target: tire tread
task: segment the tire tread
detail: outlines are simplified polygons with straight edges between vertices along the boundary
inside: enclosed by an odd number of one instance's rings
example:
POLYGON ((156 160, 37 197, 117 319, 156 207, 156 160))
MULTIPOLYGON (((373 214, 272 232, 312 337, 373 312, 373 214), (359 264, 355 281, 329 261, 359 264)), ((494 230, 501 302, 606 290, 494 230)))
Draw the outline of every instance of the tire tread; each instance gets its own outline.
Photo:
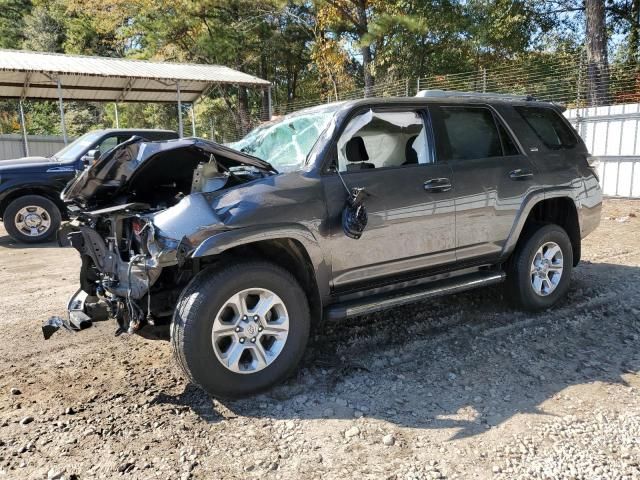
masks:
MULTIPOLYGON (((194 318, 189 319, 188 311, 192 309, 197 309, 208 300, 207 295, 200 293, 210 291, 212 286, 223 284, 227 280, 240 275, 246 275, 248 271, 255 272, 260 269, 284 278, 298 287, 303 296, 304 292, 293 275, 288 271, 270 262, 261 260, 241 260, 232 264, 229 262, 221 263, 205 269, 196 274, 183 291, 179 299, 171 326, 170 335, 175 360, 190 382, 205 390, 207 389, 197 380, 189 363, 186 352, 195 350, 195 340, 196 330, 193 325, 194 318)), ((298 362, 294 362, 282 377, 286 378, 295 370, 298 362)), ((303 307, 306 318, 310 318, 309 306, 305 296, 303 307)), ((231 395, 227 398, 234 398, 236 395, 231 395)))
POLYGON ((569 238, 565 230, 557 224, 546 223, 548 224, 533 224, 522 233, 523 237, 516 248, 506 266, 507 274, 507 280, 505 284, 505 293, 509 302, 512 306, 530 311, 539 311, 548 308, 564 294, 567 288, 572 269, 573 255, 569 238), (543 238, 552 234, 559 235, 559 239, 566 245, 563 249, 564 265, 563 277, 557 291, 552 293, 548 298, 554 298, 552 302, 543 297, 533 299, 529 293, 530 285, 522 280, 523 272, 530 272, 530 251, 539 244, 543 238))

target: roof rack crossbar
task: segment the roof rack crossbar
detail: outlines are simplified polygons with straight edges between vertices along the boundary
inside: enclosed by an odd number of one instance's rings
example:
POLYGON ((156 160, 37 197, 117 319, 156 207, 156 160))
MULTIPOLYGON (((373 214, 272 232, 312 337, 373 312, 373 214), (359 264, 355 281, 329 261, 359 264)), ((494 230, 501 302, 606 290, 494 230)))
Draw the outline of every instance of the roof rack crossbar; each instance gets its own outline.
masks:
POLYGON ((469 92, 452 90, 431 89, 427 90, 422 90, 417 93, 416 97, 434 98, 457 97, 483 99, 493 99, 509 101, 536 101, 535 97, 528 95, 519 95, 494 93, 469 92))

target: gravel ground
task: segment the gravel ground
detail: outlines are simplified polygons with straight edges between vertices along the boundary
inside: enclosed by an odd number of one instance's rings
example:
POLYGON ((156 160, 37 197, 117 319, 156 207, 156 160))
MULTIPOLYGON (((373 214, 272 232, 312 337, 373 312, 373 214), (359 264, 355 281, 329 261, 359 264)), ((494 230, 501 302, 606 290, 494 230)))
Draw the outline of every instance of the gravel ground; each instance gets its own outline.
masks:
POLYGON ((169 343, 132 336, 113 337, 115 326, 108 321, 78 334, 59 333, 46 343, 41 336, 40 323, 51 315, 63 315, 67 297, 75 290, 79 264, 76 251, 48 246, 26 247, 17 245, 0 229, 0 479, 170 478, 377 479, 497 478, 640 479, 640 288, 640 202, 607 201, 601 227, 584 242, 583 262, 575 271, 569 298, 555 309, 533 316, 505 307, 500 288, 484 289, 327 326, 316 335, 296 377, 266 394, 246 400, 229 402, 215 401, 185 381, 173 363, 169 343))

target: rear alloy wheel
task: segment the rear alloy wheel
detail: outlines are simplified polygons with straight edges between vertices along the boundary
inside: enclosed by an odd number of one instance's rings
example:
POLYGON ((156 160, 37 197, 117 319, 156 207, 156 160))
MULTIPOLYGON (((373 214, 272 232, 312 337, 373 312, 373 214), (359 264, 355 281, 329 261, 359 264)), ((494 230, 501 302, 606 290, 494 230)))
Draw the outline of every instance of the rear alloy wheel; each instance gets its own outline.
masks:
POLYGON ((4 213, 3 218, 6 230, 15 240, 27 243, 34 243, 46 241, 52 237, 59 228, 61 221, 61 215, 59 209, 53 202, 46 198, 38 195, 27 195, 18 198, 9 204, 4 213))
POLYGON ((563 269, 563 255, 560 246, 553 242, 547 242, 539 248, 534 257, 531 266, 531 282, 535 293, 541 296, 547 296, 554 292, 559 284, 562 277, 563 269))
POLYGON ((516 306, 532 311, 538 311, 546 309, 554 305, 561 297, 565 295, 569 287, 573 263, 573 254, 571 242, 565 230, 557 225, 549 224, 522 233, 529 238, 522 238, 507 266, 507 279, 505 285, 505 292, 507 299, 516 306))
POLYGON ((176 359, 190 380, 215 396, 225 398, 238 398, 262 391, 283 380, 293 372, 303 355, 309 334, 310 314, 306 294, 292 275, 277 265, 262 261, 243 261, 232 265, 210 267, 197 274, 182 293, 172 321, 171 338, 176 359))

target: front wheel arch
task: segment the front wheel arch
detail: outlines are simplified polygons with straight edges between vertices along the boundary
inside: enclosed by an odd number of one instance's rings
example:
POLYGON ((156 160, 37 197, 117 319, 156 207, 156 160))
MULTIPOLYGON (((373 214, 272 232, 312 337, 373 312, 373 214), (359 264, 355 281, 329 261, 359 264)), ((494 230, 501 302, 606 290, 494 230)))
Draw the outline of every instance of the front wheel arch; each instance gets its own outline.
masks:
POLYGON ((314 327, 320 325, 324 300, 329 297, 329 273, 327 263, 322 260, 320 250, 307 242, 303 243, 299 238, 290 236, 280 236, 269 239, 237 244, 233 242, 224 243, 220 242, 216 244, 215 250, 209 249, 208 254, 200 257, 190 257, 204 266, 211 263, 219 263, 224 262, 228 259, 242 259, 267 260, 272 261, 289 271, 301 285, 307 295, 310 304, 312 323, 314 327))
POLYGON ((6 193, 0 202, 0 219, 4 220, 4 215, 7 207, 15 200, 21 197, 29 195, 35 195, 43 197, 47 199, 56 205, 63 219, 67 219, 66 206, 60 198, 60 192, 43 186, 30 186, 28 187, 20 187, 10 191, 9 193, 6 193))

